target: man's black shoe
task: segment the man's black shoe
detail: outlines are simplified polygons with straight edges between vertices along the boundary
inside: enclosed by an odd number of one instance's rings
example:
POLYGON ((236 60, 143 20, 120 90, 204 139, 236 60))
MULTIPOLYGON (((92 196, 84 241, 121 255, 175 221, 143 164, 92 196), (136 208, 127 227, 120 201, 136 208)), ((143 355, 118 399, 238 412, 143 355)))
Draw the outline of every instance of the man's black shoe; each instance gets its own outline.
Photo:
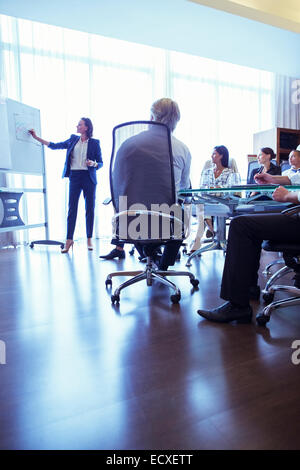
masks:
POLYGON ((125 250, 123 250, 113 249, 109 254, 100 256, 100 258, 107 260, 110 260, 115 258, 124 259, 125 257, 125 250))
POLYGON ((244 323, 250 323, 252 319, 252 310, 251 306, 239 306, 233 305, 229 302, 227 302, 216 309, 210 310, 198 310, 197 313, 201 316, 205 318, 210 321, 222 323, 233 322, 231 321, 236 321, 244 323))
POLYGON ((160 262, 158 265, 158 269, 161 271, 167 271, 169 266, 160 262))
POLYGON ((259 300, 260 298, 260 292, 261 294, 260 288, 257 284, 256 286, 251 286, 249 290, 249 296, 251 300, 259 300))

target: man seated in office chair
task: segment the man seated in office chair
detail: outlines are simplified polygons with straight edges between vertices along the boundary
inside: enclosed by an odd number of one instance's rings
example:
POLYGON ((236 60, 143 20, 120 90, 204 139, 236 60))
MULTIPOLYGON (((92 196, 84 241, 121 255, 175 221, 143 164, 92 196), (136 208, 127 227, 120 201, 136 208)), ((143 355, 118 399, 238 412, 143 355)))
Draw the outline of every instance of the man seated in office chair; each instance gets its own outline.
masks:
MULTIPOLYGON (((252 316, 252 309, 249 302, 251 298, 259 299, 259 290, 257 283, 262 241, 270 239, 275 242, 292 243, 299 243, 300 223, 300 217, 280 214, 266 214, 244 215, 234 218, 231 222, 229 230, 228 243, 221 287, 220 297, 228 302, 212 310, 198 309, 199 315, 211 321, 223 323, 235 321, 251 322, 252 316), (256 285, 258 290, 257 295, 254 294, 256 285)), ((299 204, 300 198, 300 192, 290 192, 280 185, 273 193, 273 199, 279 202, 287 202, 299 204)), ((283 176, 277 176, 273 178, 286 178, 283 176)), ((267 176, 265 174, 256 176, 267 176)))
MULTIPOLYGON (((190 173, 191 155, 187 146, 172 135, 180 118, 180 111, 177 103, 169 98, 163 98, 154 102, 151 107, 151 121, 161 122, 167 125, 171 132, 171 141, 173 157, 174 175, 176 191, 183 189, 188 188, 190 184, 190 173)), ((160 269, 166 270, 168 266, 173 265, 175 261, 180 245, 180 243, 166 245, 163 255, 160 261, 160 269)), ((120 258, 120 252, 124 252, 123 258, 126 256, 123 248, 124 244, 117 241, 116 246, 107 256, 101 256, 101 258, 107 259, 120 258)), ((141 256, 144 257, 143 247, 137 244, 137 248, 141 256)))

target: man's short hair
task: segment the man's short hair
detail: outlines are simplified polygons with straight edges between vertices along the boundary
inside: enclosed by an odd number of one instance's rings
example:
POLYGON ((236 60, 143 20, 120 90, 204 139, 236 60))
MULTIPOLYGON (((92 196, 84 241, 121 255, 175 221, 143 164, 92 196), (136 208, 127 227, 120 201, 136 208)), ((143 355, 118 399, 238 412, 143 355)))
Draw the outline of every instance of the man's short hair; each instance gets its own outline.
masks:
POLYGON ((292 150, 289 155, 293 154, 292 153, 296 154, 297 157, 300 158, 300 149, 298 150, 299 149, 295 150, 292 150))
POLYGON ((171 132, 173 132, 177 124, 180 119, 180 111, 177 103, 171 99, 167 98, 163 98, 156 101, 152 104, 151 111, 152 116, 155 121, 160 122, 166 124, 169 128, 171 132))

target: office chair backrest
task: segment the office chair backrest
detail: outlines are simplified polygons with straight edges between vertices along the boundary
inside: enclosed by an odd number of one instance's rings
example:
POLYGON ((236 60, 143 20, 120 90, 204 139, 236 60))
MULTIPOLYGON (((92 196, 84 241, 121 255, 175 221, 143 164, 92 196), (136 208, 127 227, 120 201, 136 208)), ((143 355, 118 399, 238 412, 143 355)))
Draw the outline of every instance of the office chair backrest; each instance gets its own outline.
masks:
POLYGON ((134 121, 116 126, 113 131, 113 149, 111 158, 110 173, 110 177, 112 200, 115 210, 119 212, 119 197, 126 196, 128 206, 139 203, 145 205, 149 211, 152 203, 157 203, 159 204, 164 203, 171 205, 175 202, 175 188, 172 151, 171 144, 170 132, 167 126, 161 123, 144 121, 134 121))
POLYGON ((258 162, 257 160, 253 160, 248 163, 247 178, 247 184, 249 184, 251 179, 251 175, 253 170, 259 168, 261 166, 258 162))
POLYGON ((281 169, 282 173, 287 170, 291 168, 290 163, 289 165, 289 161, 282 161, 280 167, 281 165, 281 169))
MULTIPOLYGON (((113 130, 113 146, 110 167, 110 180, 112 200, 114 208, 117 213, 128 210, 153 210, 153 205, 165 205, 168 214, 168 208, 176 203, 176 199, 174 175, 173 160, 170 131, 166 125, 151 121, 135 121, 118 125, 113 130)), ((143 235, 140 239, 152 240, 150 227, 147 236, 143 235)), ((133 221, 134 216, 130 213, 126 220, 126 225, 133 221)), ((130 236, 125 237, 119 233, 119 238, 129 240, 130 236)), ((151 226, 151 222, 144 220, 145 225, 151 226)))
POLYGON ((235 159, 231 157, 229 159, 229 168, 231 168, 232 169, 234 173, 239 173, 238 167, 235 159))
MULTIPOLYGON (((234 173, 239 173, 236 161, 235 159, 230 157, 229 159, 228 166, 229 168, 233 170, 234 173)), ((213 167, 213 164, 211 159, 210 159, 205 162, 201 172, 201 175, 207 169, 213 167)))

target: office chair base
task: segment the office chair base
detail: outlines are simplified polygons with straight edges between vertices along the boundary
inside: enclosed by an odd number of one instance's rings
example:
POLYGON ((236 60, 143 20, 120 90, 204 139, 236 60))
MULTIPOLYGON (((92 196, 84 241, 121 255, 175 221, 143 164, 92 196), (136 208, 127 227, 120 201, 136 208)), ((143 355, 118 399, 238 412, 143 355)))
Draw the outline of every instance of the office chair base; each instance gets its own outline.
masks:
POLYGON ((265 287, 262 292, 264 300, 268 301, 265 298, 265 296, 268 297, 268 293, 269 295, 275 282, 276 281, 283 276, 289 273, 293 272, 293 269, 288 267, 289 266, 285 266, 281 268, 278 271, 273 274, 267 282, 265 287))
POLYGON ((217 250, 221 250, 225 253, 227 248, 227 244, 226 240, 222 241, 214 240, 214 241, 210 243, 206 246, 200 248, 192 253, 188 258, 186 264, 187 267, 189 267, 193 264, 191 264, 191 260, 197 256, 199 256, 203 253, 207 251, 217 250))
POLYGON ((264 326, 270 319, 272 311, 278 308, 283 307, 292 306, 300 304, 300 289, 293 286, 277 285, 271 287, 269 294, 272 294, 274 298, 274 296, 277 291, 283 291, 293 295, 293 297, 291 297, 273 302, 268 305, 264 308, 263 312, 256 316, 256 320, 259 325, 264 326))
POLYGON ((128 280, 123 283, 116 289, 111 297, 112 304, 119 303, 120 299, 120 291, 127 287, 143 280, 146 280, 147 286, 151 286, 154 280, 169 287, 174 291, 170 298, 173 303, 177 303, 181 300, 181 295, 180 291, 175 284, 165 277, 169 276, 185 276, 189 277, 190 282, 195 288, 198 286, 199 282, 192 273, 183 271, 162 271, 158 269, 153 265, 152 261, 148 257, 146 267, 144 271, 127 271, 115 272, 108 275, 105 282, 107 286, 112 285, 112 277, 119 276, 134 276, 128 280))
POLYGON ((274 261, 273 261, 267 265, 263 271, 263 274, 267 276, 268 275, 270 275, 270 270, 274 265, 281 264, 285 264, 285 260, 284 262, 283 258, 280 258, 278 259, 274 261))
POLYGON ((261 313, 256 316, 256 321, 259 326, 265 326, 270 320, 270 316, 268 315, 263 314, 265 313, 261 313))
POLYGON ((118 276, 136 276, 144 272, 145 271, 139 270, 137 271, 122 271, 114 272, 108 275, 106 280, 105 282, 106 286, 112 285, 112 278, 118 276))
POLYGON ((272 292, 264 292, 262 296, 263 299, 266 304, 271 304, 269 303, 273 302, 274 298, 274 293, 272 292))

